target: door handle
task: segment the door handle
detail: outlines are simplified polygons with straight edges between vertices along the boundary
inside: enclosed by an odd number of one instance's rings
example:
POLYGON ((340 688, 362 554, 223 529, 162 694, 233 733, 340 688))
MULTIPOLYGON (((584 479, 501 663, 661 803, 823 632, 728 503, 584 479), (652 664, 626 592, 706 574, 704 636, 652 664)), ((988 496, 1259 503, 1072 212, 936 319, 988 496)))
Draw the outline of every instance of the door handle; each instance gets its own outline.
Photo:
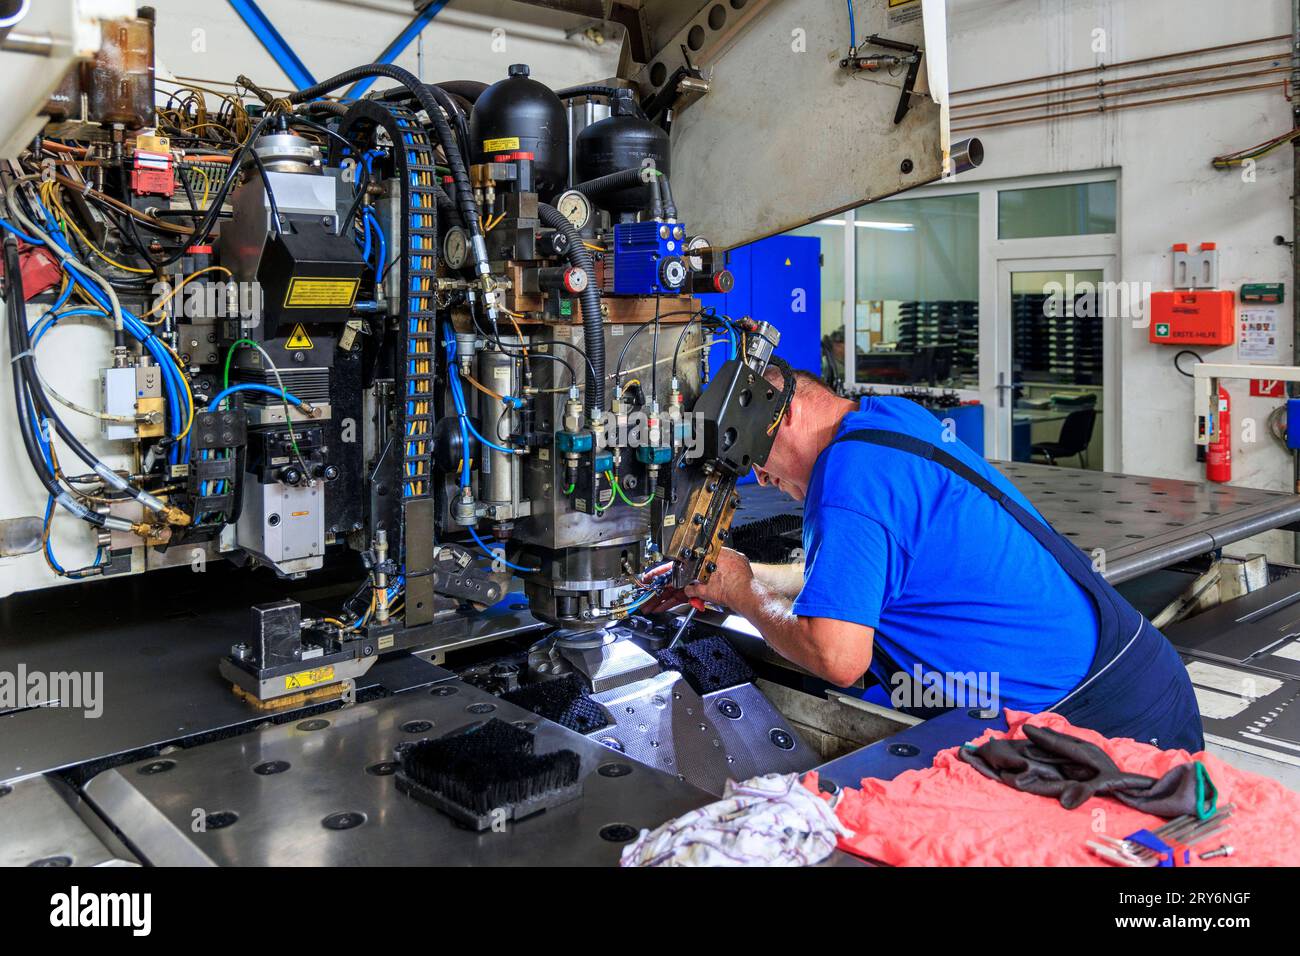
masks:
POLYGON ((995 387, 997 391, 998 401, 998 408, 1005 407, 1006 392, 1015 386, 1005 383, 1006 376, 1004 372, 998 372, 998 382, 995 387))

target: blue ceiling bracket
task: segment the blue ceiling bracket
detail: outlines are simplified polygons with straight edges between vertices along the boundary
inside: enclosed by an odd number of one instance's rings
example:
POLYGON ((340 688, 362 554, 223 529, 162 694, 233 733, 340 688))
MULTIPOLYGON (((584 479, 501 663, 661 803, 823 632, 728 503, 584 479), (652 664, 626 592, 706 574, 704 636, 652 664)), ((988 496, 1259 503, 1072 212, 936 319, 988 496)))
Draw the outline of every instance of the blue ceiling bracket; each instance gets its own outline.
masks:
MULTIPOLYGON (((374 62, 390 64, 398 58, 430 22, 447 4, 450 0, 434 0, 418 13, 407 27, 391 42, 374 62)), ((354 84, 342 97, 345 101, 353 100, 363 95, 375 81, 375 77, 366 77, 354 84)))
POLYGON ((315 85, 316 81, 311 73, 262 11, 254 0, 228 0, 230 5, 283 71, 296 89, 302 89, 315 85))

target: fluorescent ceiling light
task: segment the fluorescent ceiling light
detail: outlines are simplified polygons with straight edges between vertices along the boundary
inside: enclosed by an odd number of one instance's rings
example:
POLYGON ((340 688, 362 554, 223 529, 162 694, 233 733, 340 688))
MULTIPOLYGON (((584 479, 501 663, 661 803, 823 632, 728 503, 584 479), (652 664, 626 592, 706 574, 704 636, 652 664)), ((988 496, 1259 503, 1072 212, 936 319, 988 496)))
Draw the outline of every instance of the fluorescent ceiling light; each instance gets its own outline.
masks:
MULTIPOLYGON (((883 231, 898 232, 911 232, 916 229, 913 223, 864 220, 856 220, 854 225, 859 228, 871 229, 883 231)), ((837 226, 845 226, 845 219, 827 219, 818 221, 818 225, 837 226)))

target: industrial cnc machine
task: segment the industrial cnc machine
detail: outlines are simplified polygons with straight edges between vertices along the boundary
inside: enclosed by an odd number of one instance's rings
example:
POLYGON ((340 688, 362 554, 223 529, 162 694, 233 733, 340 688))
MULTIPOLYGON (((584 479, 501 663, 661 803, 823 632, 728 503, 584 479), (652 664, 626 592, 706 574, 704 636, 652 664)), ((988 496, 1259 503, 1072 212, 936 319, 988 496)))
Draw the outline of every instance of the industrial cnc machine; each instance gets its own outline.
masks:
POLYGON ((561 861, 605 860, 636 830, 706 801, 730 777, 810 769, 819 755, 714 625, 645 612, 665 590, 708 578, 741 503, 736 480, 766 459, 793 387, 779 325, 702 307, 697 295, 728 290, 727 251, 743 243, 942 176, 949 151, 933 76, 943 77, 942 37, 873 7, 870 39, 846 52, 837 12, 820 3, 733 3, 728 25, 707 5, 674 2, 640 16, 618 77, 553 89, 519 63, 487 82, 426 83, 388 63, 361 65, 306 89, 283 92, 232 70, 220 95, 176 83, 154 90, 151 12, 84 22, 76 3, 36 9, 5 38, 5 65, 62 57, 72 66, 56 88, 32 87, 38 109, 6 107, 2 159, 11 457, 0 534, 5 562, 25 572, 4 607, 7 661, 37 670, 102 674, 103 722, 44 700, 6 704, 3 765, 11 824, 50 837, 5 844, 6 859, 121 858, 157 862, 255 862, 284 851, 264 834, 309 827, 339 834, 329 859, 383 861, 505 852, 467 844, 487 816, 450 798, 412 763, 454 740, 522 748, 563 780, 515 806, 561 861), (186 813, 197 787, 224 842, 155 825, 159 814, 186 813), (793 56, 777 77, 762 64, 797 28, 840 58, 793 56), (806 104, 759 134, 742 118, 781 95, 806 104), (92 401, 63 394, 56 369, 78 363, 97 379, 92 401), (282 787, 259 825, 239 827, 251 786, 282 787), (801 176, 810 162, 845 171, 833 183, 801 176), (430 804, 471 829, 430 825, 430 804), (60 560, 70 527, 85 561, 60 560), (99 50, 71 48, 90 26, 99 50), (66 808, 35 827, 24 813, 66 808), (726 362, 709 363, 714 340, 726 343, 726 362), (818 136, 830 114, 845 135, 818 136), (364 98, 345 95, 361 80, 375 82, 364 98))

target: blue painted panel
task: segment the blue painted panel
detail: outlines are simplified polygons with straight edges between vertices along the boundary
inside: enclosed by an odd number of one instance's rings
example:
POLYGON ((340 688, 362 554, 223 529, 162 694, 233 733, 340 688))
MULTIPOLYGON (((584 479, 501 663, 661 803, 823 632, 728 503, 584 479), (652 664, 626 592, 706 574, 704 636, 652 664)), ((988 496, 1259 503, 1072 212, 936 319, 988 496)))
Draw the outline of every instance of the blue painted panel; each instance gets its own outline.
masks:
POLYGON ((981 403, 960 405, 952 408, 936 408, 930 410, 939 420, 952 419, 957 438, 982 457, 984 456, 984 411, 981 403))
MULTIPOLYGON (((728 267, 736 278, 731 293, 699 295, 700 302, 734 318, 746 316, 771 323, 779 329, 782 338, 776 352, 794 367, 820 374, 820 320, 821 302, 820 279, 820 241, 817 237, 795 236, 775 236, 734 250, 729 254, 728 267)), ((721 338, 709 354, 710 369, 718 369, 729 357, 729 346, 721 338)), ((754 481, 752 473, 741 479, 742 484, 754 481)))

